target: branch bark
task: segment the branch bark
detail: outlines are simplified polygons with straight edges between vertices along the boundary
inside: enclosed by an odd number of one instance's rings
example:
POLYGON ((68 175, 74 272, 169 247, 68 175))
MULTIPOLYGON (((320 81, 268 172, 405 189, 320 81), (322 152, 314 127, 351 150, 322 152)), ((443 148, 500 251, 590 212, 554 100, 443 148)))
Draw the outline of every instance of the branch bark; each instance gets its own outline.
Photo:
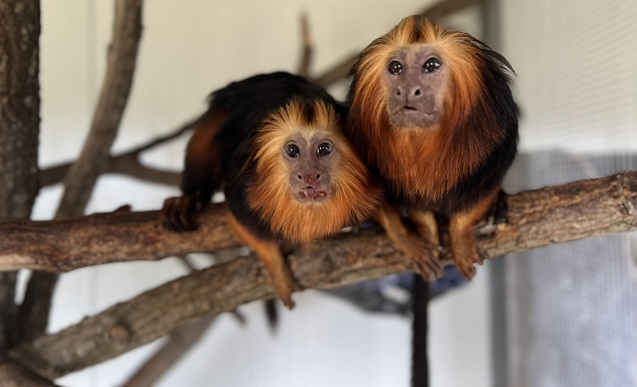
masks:
MULTIPOLYGON (((75 325, 54 334, 41 336, 11 352, 20 361, 28 361, 43 377, 54 378, 96 364, 161 337, 176 328, 204 315, 213 315, 232 310, 245 303, 275 296, 267 281, 267 273, 256 257, 244 257, 176 280, 140 295, 127 302, 112 307, 75 325)), ((637 230, 637 172, 627 172, 622 174, 521 193, 508 197, 508 223, 498 225, 486 224, 479 229, 478 248, 486 259, 513 252, 584 238, 637 230)), ((381 231, 374 228, 354 234, 342 234, 301 247, 287 257, 296 281, 305 289, 335 287, 412 269, 411 261, 396 250, 381 231)), ((214 236, 202 244, 202 232, 175 234, 182 247, 173 248, 168 245, 157 245, 157 240, 147 240, 147 232, 135 233, 133 224, 128 224, 128 232, 117 239, 107 235, 104 242, 94 242, 114 250, 148 242, 156 245, 147 257, 165 255, 167 249, 176 250, 205 247, 209 249, 237 244, 233 236, 229 242, 214 236)), ((224 217, 211 217, 215 212, 220 215, 221 208, 215 207, 206 211, 205 220, 219 225, 201 224, 209 231, 223 232, 226 227, 224 217)), ((146 218, 146 222, 159 222, 157 213, 143 213, 136 216, 146 218)), ((99 215, 105 219, 118 217, 114 215, 99 215)), ((0 236, 7 232, 4 226, 0 236)), ((49 223, 43 229, 51 228, 49 223)))
MULTIPOLYGON (((15 220, 0 223, 0 271, 24 268, 54 272, 65 272, 92 265, 135 260, 156 260, 168 256, 181 256, 193 252, 205 252, 241 246, 239 241, 228 227, 225 204, 212 204, 197 216, 198 230, 184 233, 171 232, 164 227, 159 212, 135 212, 123 211, 55 221, 33 221, 15 220)), ((494 232, 497 237, 483 236, 478 243, 484 257, 490 258, 512 252, 578 239, 633 230, 636 223, 637 206, 635 197, 637 189, 637 171, 596 179, 588 180, 516 194, 507 197, 508 209, 508 223, 499 225, 488 224, 481 228, 481 233, 494 232)), ((347 240, 356 245, 356 235, 347 240)))
POLYGON ((214 321, 214 316, 206 316, 191 324, 185 326, 170 334, 167 343, 160 349, 139 369, 135 373, 122 387, 152 387, 172 366, 176 364, 179 359, 193 347, 208 330, 214 321))
POLYGON ((0 378, 3 387, 55 387, 56 385, 49 381, 41 377, 21 364, 18 363, 4 354, 0 352, 0 378))
MULTIPOLYGON (((0 218, 28 218, 38 189, 38 168, 37 164, 40 115, 39 72, 40 5, 38 0, 0 0, 0 218)), ((0 348, 11 346, 18 340, 17 325, 18 308, 14 301, 17 273, 0 273, 0 348)))

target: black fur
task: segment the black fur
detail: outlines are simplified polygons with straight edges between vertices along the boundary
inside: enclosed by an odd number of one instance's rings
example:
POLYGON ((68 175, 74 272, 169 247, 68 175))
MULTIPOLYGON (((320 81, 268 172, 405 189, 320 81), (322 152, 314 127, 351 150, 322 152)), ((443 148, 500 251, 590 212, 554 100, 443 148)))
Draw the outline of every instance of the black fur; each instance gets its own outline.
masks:
MULTIPOLYGON (((231 83, 227 86, 212 93, 209 98, 209 110, 201 119, 210 119, 205 115, 211 112, 223 112, 228 115, 210 144, 211 153, 218 149, 221 153, 222 178, 204 172, 204 176, 196 175, 189 171, 197 172, 200 168, 190 168, 187 162, 182 179, 182 191, 186 194, 198 194, 203 205, 209 202, 212 194, 224 185, 224 191, 229 208, 237 220, 252 233, 256 236, 265 239, 280 239, 256 213, 248 208, 245 188, 255 180, 255 166, 249 163, 249 157, 253 149, 253 140, 256 133, 260 130, 270 114, 294 100, 305 102, 321 100, 334 105, 337 115, 343 120, 347 111, 339 104, 322 88, 309 82, 302 77, 282 72, 254 76, 243 80, 231 83), (215 148, 212 144, 222 144, 222 148, 215 148)), ((314 108, 308 108, 303 111, 305 119, 311 121, 315 115, 314 108)))

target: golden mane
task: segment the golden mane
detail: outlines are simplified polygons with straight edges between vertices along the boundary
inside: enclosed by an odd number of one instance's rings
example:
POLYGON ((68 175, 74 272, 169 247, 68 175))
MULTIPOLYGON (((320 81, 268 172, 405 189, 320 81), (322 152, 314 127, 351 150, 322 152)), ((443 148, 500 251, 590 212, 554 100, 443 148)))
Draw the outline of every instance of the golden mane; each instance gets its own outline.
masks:
POLYGON ((489 70, 488 60, 492 59, 485 51, 493 52, 485 45, 467 33, 447 30, 421 17, 413 16, 404 19, 388 33, 372 42, 361 54, 353 69, 354 77, 348 98, 351 105, 346 129, 369 163, 376 168, 387 181, 394 192, 413 197, 423 196, 433 200, 439 199, 462 178, 476 170, 490 153, 504 137, 502 129, 497 126, 494 113, 490 111, 489 91, 490 81, 484 77, 489 70), (386 104, 388 97, 382 80, 388 62, 396 51, 405 46, 423 44, 432 45, 451 74, 450 81, 446 86, 442 117, 435 130, 420 130, 423 128, 392 128, 388 116, 386 104))
POLYGON ((269 225, 274 233, 291 242, 300 243, 325 236, 336 232, 343 227, 362 221, 369 217, 379 204, 380 190, 372 183, 370 174, 355 152, 352 146, 341 133, 341 126, 333 107, 320 100, 309 102, 292 101, 269 116, 255 138, 255 149, 249 161, 255 166, 257 180, 247 187, 248 207, 259 214, 262 220, 269 225), (334 194, 321 203, 303 204, 294 199, 289 184, 289 175, 282 157, 282 150, 291 137, 300 134, 308 138, 318 134, 330 139, 338 153, 337 167, 331 173, 334 186, 334 194), (310 122, 304 113, 313 108, 310 122), (308 102, 313 106, 303 106, 308 102))

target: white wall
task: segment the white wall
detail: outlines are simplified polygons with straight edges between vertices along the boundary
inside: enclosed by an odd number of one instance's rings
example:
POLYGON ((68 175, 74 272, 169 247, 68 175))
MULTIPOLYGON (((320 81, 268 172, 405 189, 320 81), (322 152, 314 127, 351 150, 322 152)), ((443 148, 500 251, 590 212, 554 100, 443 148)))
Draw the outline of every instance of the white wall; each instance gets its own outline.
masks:
POLYGON ((596 1, 592 0, 537 0, 532 2, 520 0, 502 0, 502 51, 517 71, 516 92, 522 109, 521 132, 521 149, 528 152, 550 149, 559 149, 574 153, 637 152, 637 43, 635 39, 637 35, 637 2, 621 0, 596 1))
MULTIPOLYGON (((202 112, 207 94, 227 82, 261 72, 295 69, 300 50, 299 15, 303 9, 309 14, 315 45, 314 69, 317 74, 388 30, 403 17, 420 10, 427 3, 421 0, 395 1, 290 0, 217 2, 198 0, 182 1, 145 1, 143 38, 132 94, 115 147, 119 151, 164 133, 202 112)), ((297 307, 293 312, 283 312, 279 333, 273 338, 266 329, 261 303, 240 308, 250 323, 241 328, 231 316, 221 316, 202 341, 162 382, 163 386, 407 386, 409 381, 410 345, 410 322, 400 317, 367 315, 336 299, 311 291, 296 295, 297 307)), ((105 67, 105 52, 111 34, 112 1, 48 0, 42 2, 42 103, 41 166, 75 158, 87 131, 105 67)), ((433 387, 488 386, 490 369, 486 272, 469 285, 432 303, 431 360, 433 387)), ((178 262, 168 259, 161 262, 116 264, 78 270, 63 276, 55 296, 50 331, 55 331, 167 280, 185 274, 178 262)), ((177 189, 150 185, 114 175, 101 178, 87 212, 109 211, 128 203, 136 210, 159 209, 164 198, 178 193, 177 189)), ((65 377, 58 382, 68 386, 111 386, 122 382, 159 343, 154 343, 94 368, 65 377)), ((151 152, 144 161, 166 168, 181 169, 184 140, 151 152)), ((62 189, 56 187, 45 190, 38 199, 34 216, 40 220, 52 217, 62 189)))

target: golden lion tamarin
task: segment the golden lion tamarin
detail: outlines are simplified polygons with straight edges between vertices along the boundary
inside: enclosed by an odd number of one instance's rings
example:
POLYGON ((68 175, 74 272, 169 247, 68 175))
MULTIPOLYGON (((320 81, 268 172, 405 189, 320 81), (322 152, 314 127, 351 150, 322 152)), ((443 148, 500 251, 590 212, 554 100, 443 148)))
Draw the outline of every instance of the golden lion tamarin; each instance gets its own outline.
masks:
POLYGON ((223 186, 230 215, 230 222, 240 239, 253 248, 264 263, 277 294, 287 307, 294 307, 291 294, 295 287, 293 279, 280 250, 280 242, 302 243, 334 233, 344 227, 367 219, 378 206, 381 191, 341 131, 348 111, 323 89, 298 76, 280 72, 255 76, 229 85, 212 93, 209 108, 199 120, 188 144, 181 186, 183 196, 166 200, 162 212, 167 226, 176 230, 194 229, 191 213, 210 201, 212 194, 223 186))
MULTIPOLYGON (((448 217, 451 250, 455 264, 464 277, 471 279, 475 273, 474 263, 482 263, 475 246, 474 225, 489 211, 501 190, 501 180, 514 159, 517 147, 519 113, 509 86, 512 68, 506 59, 469 34, 444 29, 422 17, 412 16, 404 19, 386 34, 375 40, 363 51, 352 69, 353 77, 348 96, 350 108, 346 130, 370 168, 381 177, 385 185, 388 205, 383 207, 377 217, 395 243, 412 255, 419 255, 418 249, 407 235, 398 213, 406 212, 420 236, 430 243, 439 244, 437 225, 433 212, 448 217)), ((440 273, 433 259, 420 259, 419 269, 427 278, 440 273)))

